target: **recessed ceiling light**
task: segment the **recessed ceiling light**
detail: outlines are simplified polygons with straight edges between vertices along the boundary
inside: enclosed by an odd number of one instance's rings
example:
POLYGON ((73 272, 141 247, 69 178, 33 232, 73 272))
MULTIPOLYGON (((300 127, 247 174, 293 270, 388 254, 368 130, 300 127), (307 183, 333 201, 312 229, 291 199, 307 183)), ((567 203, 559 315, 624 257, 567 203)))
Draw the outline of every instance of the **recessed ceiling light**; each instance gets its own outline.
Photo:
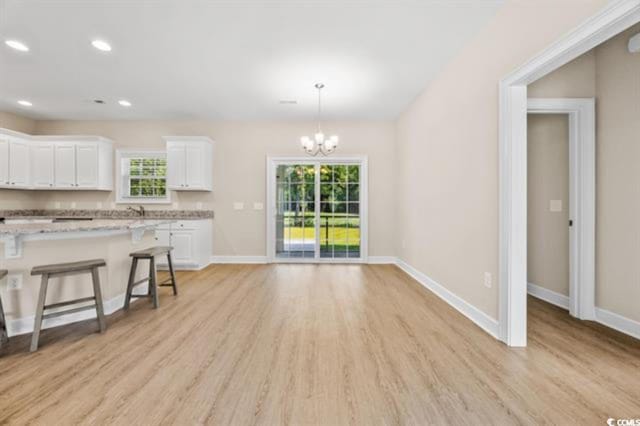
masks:
POLYGON ((110 44, 103 40, 102 40, 97 39, 92 41, 92 45, 97 49, 106 52, 108 52, 112 50, 112 48, 110 44))
POLYGON ((31 107, 32 105, 32 103, 28 101, 24 100, 19 100, 18 103, 19 104, 26 107, 31 107))
POLYGON ((131 102, 128 101, 123 99, 124 100, 119 100, 118 102, 121 106, 126 107, 130 107, 132 106, 131 102))
POLYGON ((29 51, 29 47, 25 44, 19 41, 15 40, 6 40, 5 43, 8 46, 16 50, 23 52, 27 52, 29 51))

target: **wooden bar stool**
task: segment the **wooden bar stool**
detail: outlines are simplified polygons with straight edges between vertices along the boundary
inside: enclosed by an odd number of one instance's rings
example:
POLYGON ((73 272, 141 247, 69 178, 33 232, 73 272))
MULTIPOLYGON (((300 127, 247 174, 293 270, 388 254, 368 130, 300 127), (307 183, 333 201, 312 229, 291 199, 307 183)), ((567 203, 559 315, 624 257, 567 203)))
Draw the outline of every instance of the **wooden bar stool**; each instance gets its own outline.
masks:
MULTIPOLYGON (((0 346, 8 341, 8 335, 5 316, 1 298, 0 296, 0 346)), ((0 281, 8 274, 8 270, 0 270, 0 281)))
POLYGON ((43 319, 51 318, 95 308, 98 322, 101 334, 106 329, 98 268, 106 266, 106 262, 101 259, 94 259, 85 261, 47 265, 34 267, 31 272, 32 276, 38 275, 42 276, 31 346, 31 352, 37 351, 38 347, 40 333, 43 319), (77 299, 53 304, 49 305, 45 305, 47 289, 50 278, 81 274, 90 273, 92 277, 94 296, 77 299), (94 304, 50 313, 44 313, 45 309, 53 309, 85 302, 94 301, 94 304))
POLYGON ((129 278, 125 300, 124 309, 129 309, 131 298, 151 298, 155 309, 159 307, 158 286, 172 286, 174 296, 178 294, 175 274, 172 263, 171 251, 174 249, 168 246, 157 246, 131 253, 129 255, 133 258, 129 278), (157 279, 155 256, 166 255, 170 274, 170 278, 158 284, 157 279), (145 260, 149 260, 149 276, 138 281, 134 281, 139 259, 145 260), (148 291, 146 295, 138 294, 133 294, 133 288, 137 285, 147 281, 149 282, 148 291))

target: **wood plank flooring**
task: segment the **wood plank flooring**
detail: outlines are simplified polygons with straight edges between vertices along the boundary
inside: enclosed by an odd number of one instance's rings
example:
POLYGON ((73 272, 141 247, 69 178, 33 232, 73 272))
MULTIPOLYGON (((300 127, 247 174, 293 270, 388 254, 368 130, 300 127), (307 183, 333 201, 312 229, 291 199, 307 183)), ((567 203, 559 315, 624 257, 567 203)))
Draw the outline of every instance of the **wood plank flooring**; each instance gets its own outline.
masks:
POLYGON ((128 313, 119 312, 109 317, 107 333, 99 335, 94 320, 42 332, 40 351, 28 354, 28 336, 15 337, 0 353, 0 424, 106 424, 129 425, 162 424, 278 425, 509 424, 605 424, 608 417, 640 418, 640 342, 600 326, 571 319, 566 312, 531 298, 529 347, 512 350, 492 338, 397 268, 390 265, 216 265, 199 272, 179 273, 180 296, 173 297, 169 289, 161 289, 161 309, 153 310, 147 300, 136 302, 128 313))

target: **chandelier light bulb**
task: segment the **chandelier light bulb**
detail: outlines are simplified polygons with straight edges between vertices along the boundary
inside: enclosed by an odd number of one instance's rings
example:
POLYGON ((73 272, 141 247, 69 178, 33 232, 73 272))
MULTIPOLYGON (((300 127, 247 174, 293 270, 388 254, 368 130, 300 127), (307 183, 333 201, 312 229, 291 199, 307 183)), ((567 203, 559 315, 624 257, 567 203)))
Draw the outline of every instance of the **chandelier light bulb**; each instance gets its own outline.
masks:
POLYGON ((315 134, 315 141, 320 144, 321 143, 324 141, 324 134, 320 132, 319 132, 315 134))

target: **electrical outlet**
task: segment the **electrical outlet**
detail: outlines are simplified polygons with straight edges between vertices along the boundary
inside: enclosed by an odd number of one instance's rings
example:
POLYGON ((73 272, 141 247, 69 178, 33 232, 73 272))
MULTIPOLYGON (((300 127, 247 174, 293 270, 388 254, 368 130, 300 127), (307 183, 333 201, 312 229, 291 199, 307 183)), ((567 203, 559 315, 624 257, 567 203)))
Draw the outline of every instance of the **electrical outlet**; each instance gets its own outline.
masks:
POLYGON ((72 209, 76 209, 77 205, 77 203, 75 202, 71 202, 70 204, 70 208, 72 209))
POLYGON ((253 205, 253 209, 256 210, 263 210, 264 208, 264 207, 263 203, 259 202, 254 202, 253 205))
POLYGON ((243 210, 244 208, 244 203, 242 202, 234 202, 233 205, 234 210, 243 210))
POLYGON ((492 287, 492 274, 489 272, 485 272, 484 275, 484 283, 485 287, 490 288, 492 287))
POLYGON ((7 276, 7 289, 10 290, 18 290, 22 288, 22 284, 23 278, 21 274, 13 274, 7 276))

